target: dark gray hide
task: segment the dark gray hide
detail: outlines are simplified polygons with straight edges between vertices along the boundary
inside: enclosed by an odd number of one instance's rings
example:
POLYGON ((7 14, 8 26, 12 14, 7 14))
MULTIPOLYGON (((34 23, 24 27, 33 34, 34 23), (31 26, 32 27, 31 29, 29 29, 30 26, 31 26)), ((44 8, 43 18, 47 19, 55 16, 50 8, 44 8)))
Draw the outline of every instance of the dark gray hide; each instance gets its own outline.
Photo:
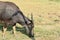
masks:
POLYGON ((4 22, 7 26, 10 25, 14 26, 17 22, 18 23, 22 25, 23 26, 28 28, 29 32, 28 31, 29 36, 33 36, 32 30, 34 26, 33 25, 33 21, 24 16, 22 12, 21 13, 21 9, 20 11, 19 9, 14 3, 10 2, 1 2, 0 0, 0 20, 4 22))

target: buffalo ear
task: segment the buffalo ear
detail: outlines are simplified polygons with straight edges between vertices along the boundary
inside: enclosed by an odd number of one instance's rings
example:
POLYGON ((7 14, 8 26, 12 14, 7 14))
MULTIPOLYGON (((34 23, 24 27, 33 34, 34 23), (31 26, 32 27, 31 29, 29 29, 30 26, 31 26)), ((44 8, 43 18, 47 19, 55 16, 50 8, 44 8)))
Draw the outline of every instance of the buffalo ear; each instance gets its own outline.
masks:
POLYGON ((32 19, 31 21, 30 19, 30 23, 33 23, 32 19))

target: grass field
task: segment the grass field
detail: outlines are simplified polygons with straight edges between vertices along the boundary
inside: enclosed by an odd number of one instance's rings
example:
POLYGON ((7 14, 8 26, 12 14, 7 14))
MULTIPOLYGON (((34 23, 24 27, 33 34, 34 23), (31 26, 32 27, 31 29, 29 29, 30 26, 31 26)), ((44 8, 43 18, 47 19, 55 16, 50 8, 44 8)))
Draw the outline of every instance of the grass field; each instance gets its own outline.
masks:
MULTIPOLYGON (((12 28, 9 27, 7 30, 6 35, 6 39, 5 40, 35 40, 33 39, 38 40, 60 40, 60 0, 0 0, 3 1, 7 1, 14 2, 18 7, 19 5, 20 11, 21 9, 25 16, 26 16, 29 18, 30 18, 30 14, 33 13, 35 26, 34 29, 35 37, 34 38, 30 38, 26 35, 23 27, 21 27, 18 23, 17 25, 17 29, 16 27, 17 34, 16 32, 17 36, 17 39, 14 37, 14 33, 13 35, 11 31, 12 31, 12 28), (29 16, 27 16, 27 15, 28 15, 29 16)), ((1 32, 2 28, 1 26, 0 29, 0 40, 2 40, 2 30, 1 32)))

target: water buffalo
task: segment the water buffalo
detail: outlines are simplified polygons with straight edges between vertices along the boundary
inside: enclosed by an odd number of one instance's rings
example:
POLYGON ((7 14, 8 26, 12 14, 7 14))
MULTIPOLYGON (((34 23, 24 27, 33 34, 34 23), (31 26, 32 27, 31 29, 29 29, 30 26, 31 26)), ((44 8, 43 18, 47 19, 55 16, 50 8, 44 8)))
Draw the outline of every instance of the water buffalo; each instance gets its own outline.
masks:
POLYGON ((13 26, 14 34, 16 33, 15 29, 16 25, 16 23, 18 23, 25 27, 26 29, 27 34, 31 37, 32 36, 34 36, 33 30, 34 26, 32 14, 31 17, 32 20, 28 19, 22 12, 19 8, 20 7, 16 6, 17 5, 12 2, 4 2, 0 1, 0 19, 1 23, 4 23, 3 28, 3 35, 5 35, 5 32, 8 26, 11 25, 13 26))

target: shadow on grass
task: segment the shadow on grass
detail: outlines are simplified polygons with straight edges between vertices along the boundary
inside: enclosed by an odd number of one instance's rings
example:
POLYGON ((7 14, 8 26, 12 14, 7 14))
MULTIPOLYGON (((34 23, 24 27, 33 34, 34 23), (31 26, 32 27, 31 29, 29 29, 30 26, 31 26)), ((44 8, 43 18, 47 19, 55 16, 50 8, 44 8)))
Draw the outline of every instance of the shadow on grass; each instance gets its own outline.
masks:
POLYGON ((0 25, 0 31, 2 31, 3 27, 4 26, 0 25))
POLYGON ((23 27, 16 27, 16 31, 20 31, 22 33, 26 35, 33 40, 35 40, 35 38, 33 37, 29 37, 26 32, 26 29, 23 27))
MULTIPOLYGON (((35 40, 35 38, 33 37, 29 37, 26 32, 26 29, 23 27, 16 27, 16 31, 18 31, 26 35, 33 40, 35 40)), ((7 31, 11 31, 12 30, 12 26, 9 26, 7 29, 7 31)), ((0 25, 0 29, 2 32, 3 27, 4 26, 0 25)))

